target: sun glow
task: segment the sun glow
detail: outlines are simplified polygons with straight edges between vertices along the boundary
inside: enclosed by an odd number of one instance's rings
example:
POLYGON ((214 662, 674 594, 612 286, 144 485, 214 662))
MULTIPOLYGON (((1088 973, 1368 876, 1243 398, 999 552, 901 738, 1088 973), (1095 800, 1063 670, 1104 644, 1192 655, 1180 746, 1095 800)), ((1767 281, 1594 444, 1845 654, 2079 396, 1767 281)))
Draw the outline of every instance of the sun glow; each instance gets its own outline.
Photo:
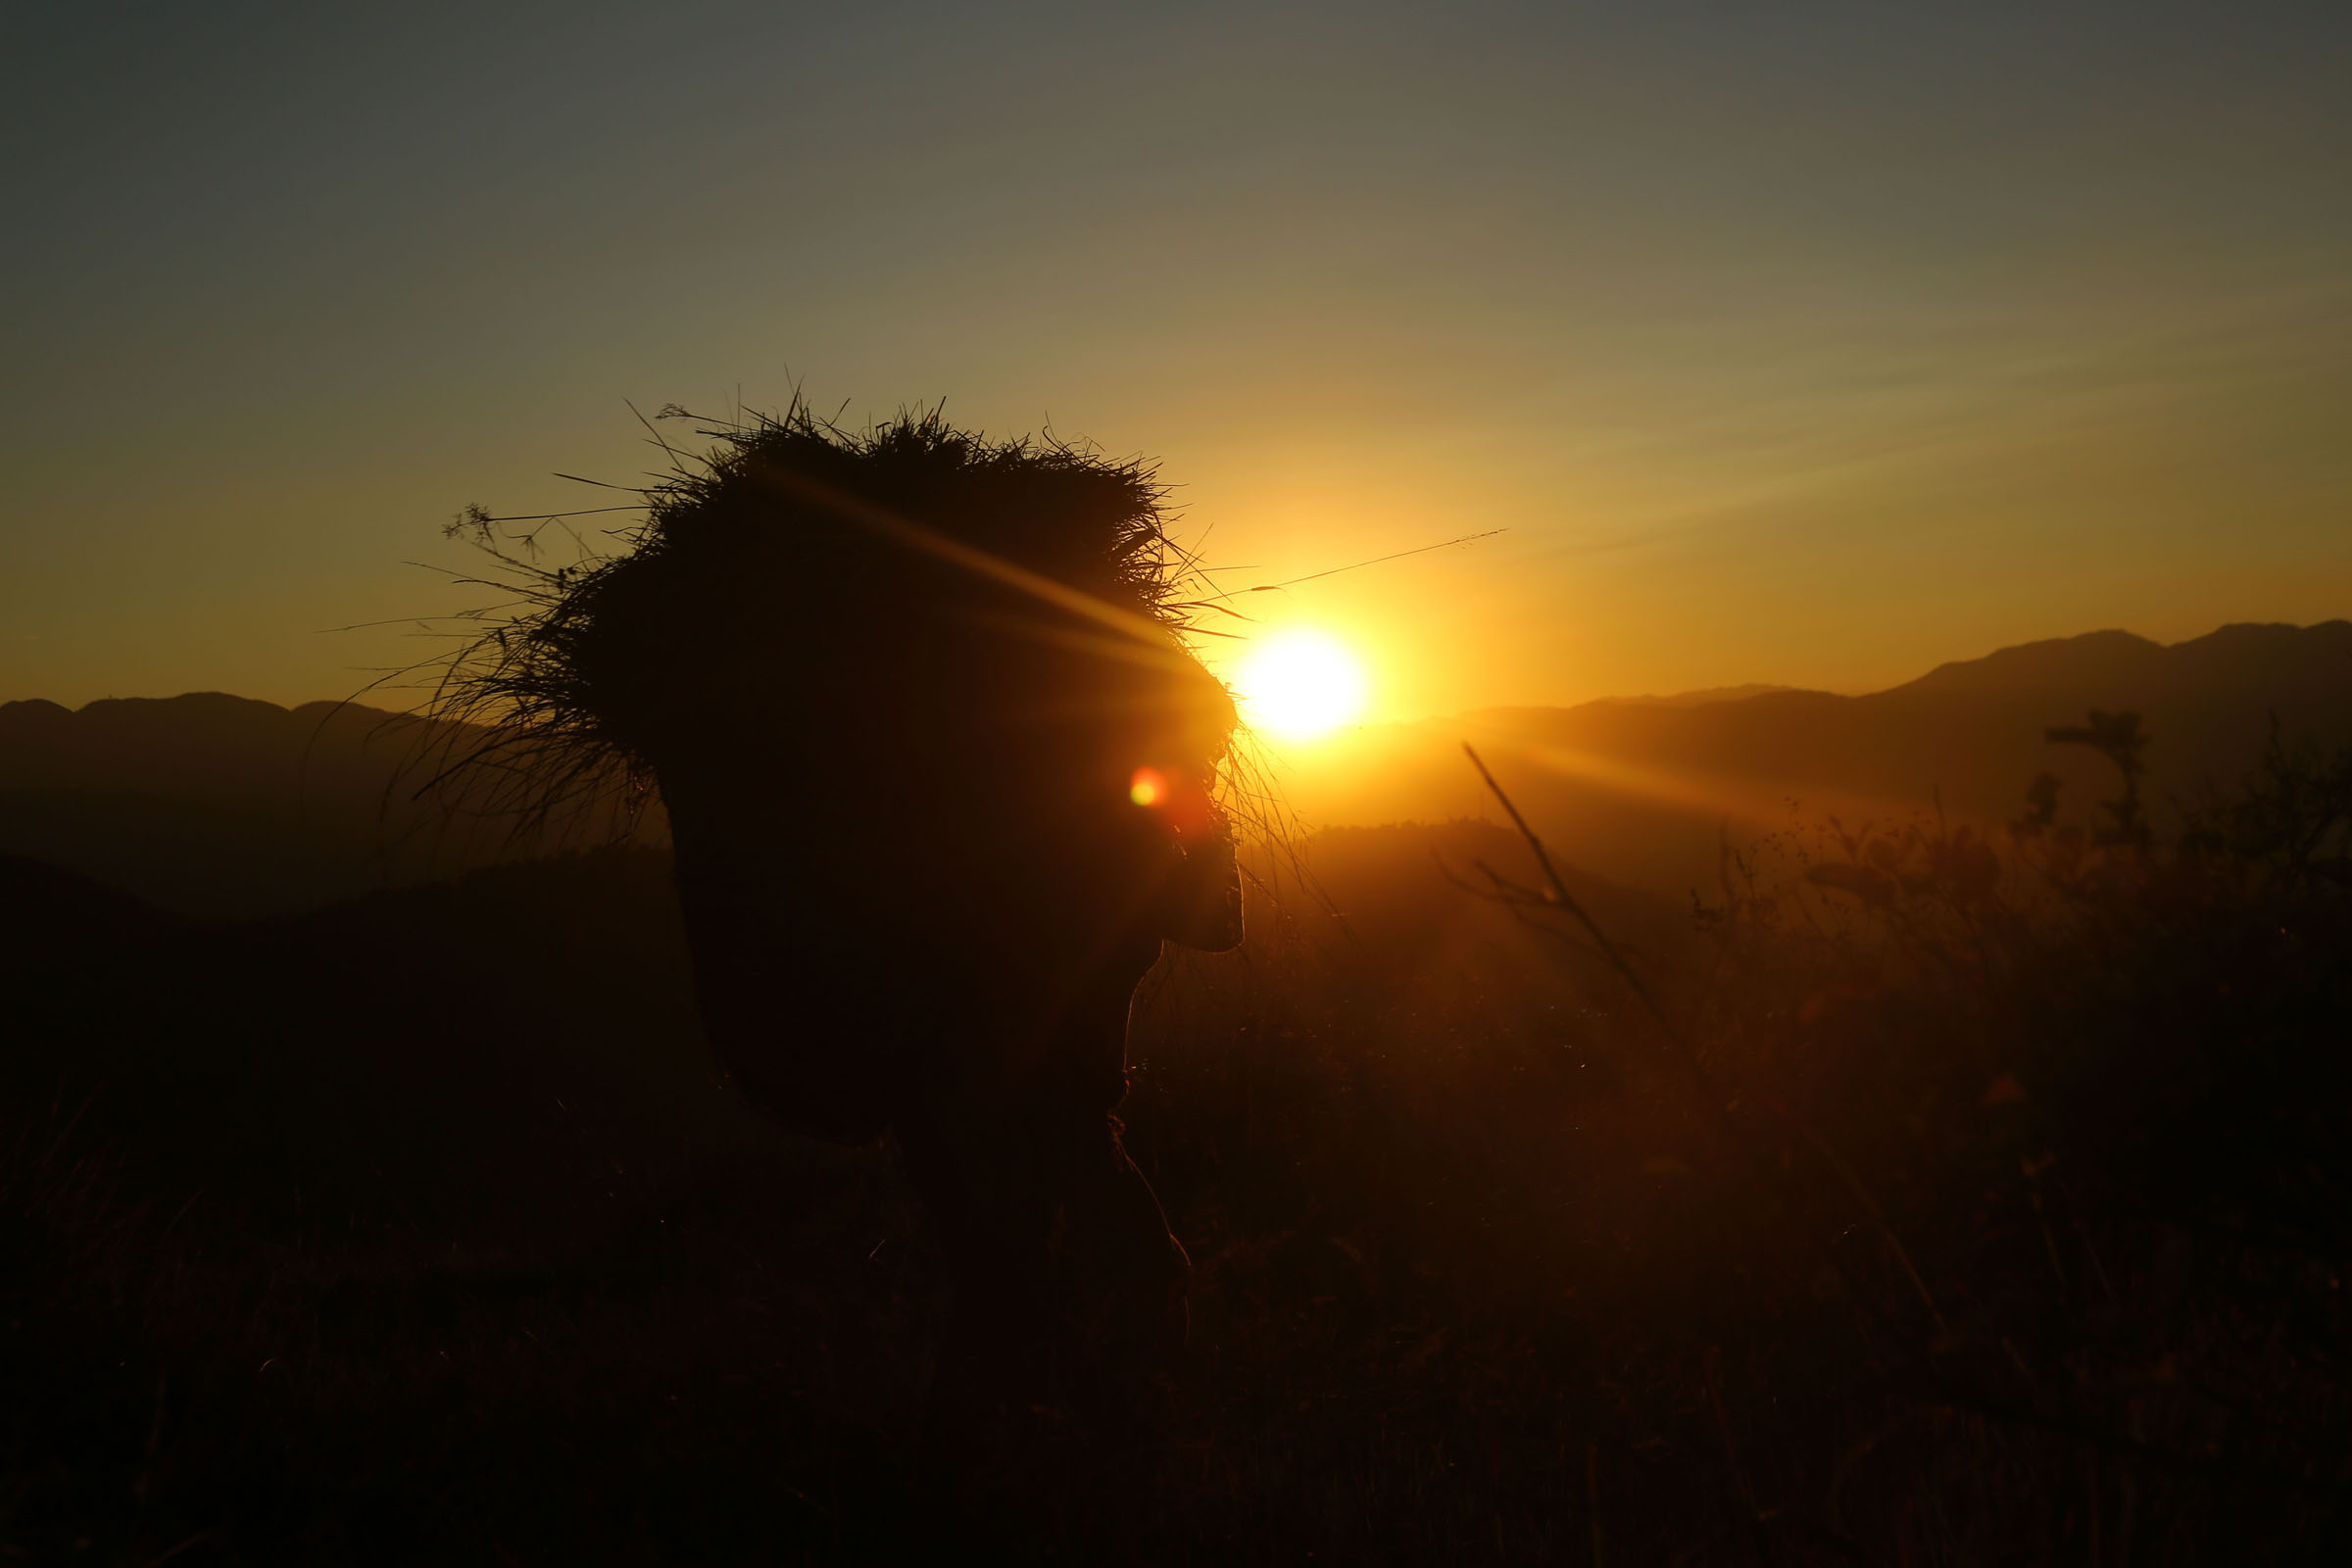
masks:
POLYGON ((1263 641, 1243 659, 1232 684, 1245 717, 1252 724, 1286 740, 1312 740, 1356 719, 1366 707, 1367 683, 1361 664, 1347 647, 1324 633, 1304 628, 1281 632, 1263 641))

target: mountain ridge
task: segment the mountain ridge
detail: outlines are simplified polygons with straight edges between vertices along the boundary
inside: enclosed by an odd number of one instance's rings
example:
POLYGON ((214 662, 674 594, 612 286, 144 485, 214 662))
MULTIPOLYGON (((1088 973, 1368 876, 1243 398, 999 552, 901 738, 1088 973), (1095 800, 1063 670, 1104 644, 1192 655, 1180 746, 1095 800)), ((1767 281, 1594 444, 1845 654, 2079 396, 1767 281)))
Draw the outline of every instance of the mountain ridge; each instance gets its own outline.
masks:
MULTIPOLYGON (((2229 647, 2275 655, 2287 644, 2306 639, 2325 643, 2352 658, 2352 618, 2335 618, 2304 625, 2285 622, 2230 622, 2200 636, 2167 644, 2116 627, 2003 646, 1971 659, 1947 661, 1907 681, 1870 692, 1842 693, 1774 682, 1748 682, 1664 694, 1610 695, 1571 704, 1521 704, 1467 710, 1445 718, 1396 721, 1406 723, 1464 720, 1547 712, 1564 712, 1594 706, 1692 708, 1786 697, 1827 697, 1856 701, 1931 686, 1972 682, 1982 673, 2007 672, 2031 659, 2050 659, 2054 654, 2077 662, 2082 650, 2093 650, 2125 662, 2229 647)), ((249 713, 258 710, 293 717, 311 715, 323 722, 344 714, 394 725, 434 723, 416 713, 375 708, 351 699, 316 699, 290 706, 202 688, 168 697, 106 697, 73 708, 39 697, 0 701, 0 743, 35 723, 54 722, 56 718, 194 708, 249 713)))
MULTIPOLYGON (((1992 831, 2015 814, 2029 781, 2045 769, 2062 778, 2068 809, 2080 815, 2114 785, 2107 763, 2081 748, 2050 747, 2044 735, 2098 709, 2142 712, 2153 801, 2180 800, 2251 769, 2277 725, 2324 746, 2352 742, 2352 619, 2303 626, 2243 621, 2170 646, 2114 628, 2010 646, 1876 692, 1848 695, 1794 688, 1720 688, 1664 698, 1603 698, 1569 707, 1497 708, 1346 732, 1306 749, 1269 748, 1290 806, 1311 826, 1477 818, 1496 809, 1459 752, 1472 741, 1546 838, 1582 868, 1624 884, 1678 893, 1712 874, 1720 849, 1829 815, 1889 819, 1935 808, 1992 831)), ((101 699, 74 710, 38 698, 0 704, 0 850, 80 869, 182 913, 242 915, 301 907, 361 888, 426 880, 532 854, 495 819, 451 818, 405 787, 415 763, 445 732, 421 716, 322 700, 289 707, 214 691, 170 698, 101 699)))
POLYGON ((2013 646, 1882 690, 1853 696, 1793 689, 1686 705, 1595 701, 1565 708, 1513 708, 1373 727, 1279 756, 1290 804, 1308 823, 1398 820, 1488 813, 1497 808, 1459 753, 1470 741, 1545 837, 1583 866, 1627 884, 1682 890, 1714 879, 1721 847, 1757 841, 1831 817, 1886 821, 1936 809, 1993 833, 2017 814, 2029 782, 2045 770, 2061 778, 2067 814, 2082 819, 2115 785, 2111 766, 2084 748, 2049 745, 2050 728, 2081 723, 2091 710, 2140 711, 2149 740, 2149 798, 2174 809, 2206 788, 2231 784, 2258 763, 2276 722, 2283 736, 2328 747, 2352 742, 2352 620, 2305 626, 2241 622, 2171 646, 2113 629, 2013 646))

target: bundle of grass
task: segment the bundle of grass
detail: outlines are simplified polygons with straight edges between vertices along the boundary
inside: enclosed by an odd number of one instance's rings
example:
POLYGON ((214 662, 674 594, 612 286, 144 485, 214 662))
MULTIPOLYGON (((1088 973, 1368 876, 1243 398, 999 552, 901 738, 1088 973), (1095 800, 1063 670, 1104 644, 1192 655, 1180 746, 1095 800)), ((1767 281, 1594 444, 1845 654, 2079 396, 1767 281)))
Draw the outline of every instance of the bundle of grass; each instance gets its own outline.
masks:
MULTIPOLYGON (((810 1129, 863 1136, 880 1125, 876 1084, 920 1037, 986 1027, 1035 1047, 1115 948, 1137 953, 1169 934, 1219 947, 1239 936, 1230 838, 1213 791, 1236 717, 1230 698, 1188 648, 1195 562, 1168 536, 1164 490, 1151 467, 1048 439, 990 440, 923 411, 863 430, 845 430, 798 401, 781 416, 703 426, 713 447, 654 482, 620 550, 550 569, 530 553, 538 535, 475 509, 460 520, 495 556, 515 598, 449 666, 437 710, 468 735, 435 777, 490 777, 523 821, 546 822, 599 794, 667 807, 706 1022, 754 1094, 781 997, 791 995, 859 1040, 813 1085, 804 1059, 766 1096, 810 1129)), ((1025 1058, 1008 1037, 981 1056, 1025 1058)))
MULTIPOLYGON (((1013 607, 1055 637, 1088 636, 1125 657, 1187 668, 1195 562, 1168 534, 1164 488, 1145 462, 1115 460, 1050 438, 992 439, 951 426, 936 408, 855 432, 820 417, 799 398, 781 415, 701 422, 698 433, 716 444, 698 458, 661 442, 672 465, 630 505, 594 512, 643 511, 642 523, 612 531, 622 548, 600 551, 568 527, 576 513, 523 519, 468 507, 447 531, 475 541, 497 564, 484 583, 513 597, 476 616, 480 630, 444 664, 432 710, 476 732, 435 766, 435 777, 491 772, 511 781, 496 805, 539 820, 594 788, 644 794, 668 732, 700 715, 680 707, 679 665, 697 662, 708 707, 763 696, 761 678, 787 675, 796 705, 851 699, 857 686, 878 693, 927 651, 904 640, 943 613, 969 620, 986 599, 1013 607), (543 537, 561 526, 579 549, 569 564, 543 564, 543 537), (864 672, 840 667, 851 650, 867 662, 864 672)), ((944 708, 934 666, 897 697, 944 708)))

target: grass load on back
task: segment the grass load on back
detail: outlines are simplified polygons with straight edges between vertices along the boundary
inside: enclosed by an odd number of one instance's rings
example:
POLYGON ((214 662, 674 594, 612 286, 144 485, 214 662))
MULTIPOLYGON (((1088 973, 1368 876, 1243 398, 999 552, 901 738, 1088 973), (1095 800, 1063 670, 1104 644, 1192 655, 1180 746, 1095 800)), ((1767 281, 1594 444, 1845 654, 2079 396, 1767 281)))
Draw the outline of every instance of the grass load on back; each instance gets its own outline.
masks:
POLYGON ((580 796, 620 787, 641 801, 653 781, 652 757, 679 727, 748 704, 782 704, 840 726, 810 743, 834 748, 884 723, 897 734, 953 727, 955 695, 920 637, 938 613, 985 580, 1015 616, 1051 606, 1075 624, 1060 629, 1153 662, 1185 666, 1196 562, 1167 533, 1166 493, 1152 466, 1047 439, 993 440, 950 426, 937 409, 855 432, 824 420, 798 400, 779 417, 756 414, 698 430, 714 446, 692 458, 662 442, 672 467, 628 504, 590 512, 644 512, 613 552, 590 547, 569 522, 590 513, 502 518, 471 506, 447 530, 477 542, 498 564, 487 584, 514 598, 475 616, 485 629, 448 662, 434 710, 490 734, 441 761, 445 772, 502 773, 512 784, 501 803, 538 820, 580 796), (572 564, 544 565, 540 540, 555 526, 580 547, 572 564), (901 706, 884 721, 871 716, 882 693, 901 706))

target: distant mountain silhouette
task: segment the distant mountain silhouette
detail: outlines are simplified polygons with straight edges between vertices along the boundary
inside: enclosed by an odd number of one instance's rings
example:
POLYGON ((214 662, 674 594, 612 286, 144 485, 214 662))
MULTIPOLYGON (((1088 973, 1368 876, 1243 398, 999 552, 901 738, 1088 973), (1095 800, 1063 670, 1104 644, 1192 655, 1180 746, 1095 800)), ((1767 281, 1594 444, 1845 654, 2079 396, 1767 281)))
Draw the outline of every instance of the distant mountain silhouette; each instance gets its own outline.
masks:
MULTIPOLYGON (((1492 709, 1449 719, 1366 728, 1292 754, 1282 782, 1312 826, 1496 816, 1459 748, 1476 743, 1562 859, 1625 885, 1671 893, 1714 885, 1719 848, 1820 816, 1897 818, 1934 808, 1991 825, 2016 816, 2028 782, 2046 768, 2065 780, 2064 816, 2084 821, 2114 782, 2105 762, 2081 749, 2047 745, 2043 732, 2098 709, 2138 710, 2150 737, 2150 798, 2158 804, 2238 778, 2258 760, 2275 714, 2284 733, 2331 745, 2352 741, 2352 620, 2306 626, 2236 624, 2170 647, 2116 629, 2021 645, 1938 667, 1904 685, 1858 697, 1758 685, 1553 708, 1492 709)), ((399 786, 402 767, 431 736, 425 721, 357 706, 314 703, 291 710, 214 692, 166 699, 99 701, 75 711, 40 700, 0 704, 0 852, 73 868, 173 912, 236 918, 302 909, 368 889, 432 880, 537 853, 499 819, 451 821, 399 786)), ((558 824, 568 843, 596 842, 598 823, 558 824)))
POLYGON ((1747 683, 1735 686, 1709 688, 1668 695, 1650 695, 1607 698, 1600 701, 1623 705, 1673 707, 1692 707, 1742 700, 1752 697, 1793 691, 1799 689, 1771 683, 1747 683))
POLYGON ((2028 783, 2045 768, 2064 780, 2064 817, 2087 821, 2095 800, 2113 792, 2113 771, 2093 754, 2045 742, 2047 727, 2080 722, 2090 709, 2139 711, 2150 736, 2151 798, 2159 803, 2237 780, 2258 760, 2275 716, 2283 734, 2332 746, 2352 740, 2352 621, 2310 626, 2235 625, 2170 647, 2118 630, 2034 643, 1945 665, 1890 690, 1855 697, 1790 690, 1691 703, 1605 700, 1568 709, 1494 709, 1454 719, 1373 727, 1295 755, 1285 779, 1295 805, 1310 822, 1381 821, 1495 813, 1459 749, 1475 743, 1562 857, 1617 881, 1666 890, 1714 883, 1720 847, 1829 814, 1888 820, 1935 808, 1989 825, 2015 817, 2028 783))
POLYGON ((0 852, 74 868, 166 909, 208 918, 246 917, 310 907, 358 891, 430 880, 527 856, 535 846, 515 840, 512 822, 466 815, 462 790, 454 817, 443 800, 416 800, 416 760, 450 732, 425 720, 355 705, 318 702, 292 709, 220 693, 193 693, 169 699, 103 700, 74 710, 39 700, 0 703, 0 852))

